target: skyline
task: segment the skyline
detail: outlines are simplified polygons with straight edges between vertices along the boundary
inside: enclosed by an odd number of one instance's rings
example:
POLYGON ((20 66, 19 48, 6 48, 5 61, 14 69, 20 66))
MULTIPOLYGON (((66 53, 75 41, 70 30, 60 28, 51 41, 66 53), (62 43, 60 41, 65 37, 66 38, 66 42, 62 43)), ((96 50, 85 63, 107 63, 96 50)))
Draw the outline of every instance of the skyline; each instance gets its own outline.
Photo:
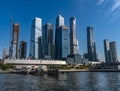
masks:
POLYGON ((96 44, 96 51, 98 55, 98 58, 102 60, 104 59, 104 48, 103 41, 104 39, 108 39, 112 41, 116 41, 117 45, 118 58, 120 59, 119 57, 120 53, 119 49, 120 49, 119 44, 120 46, 119 33, 119 28, 120 30, 119 23, 120 16, 117 14, 119 14, 120 0, 113 0, 115 1, 109 0, 94 0, 91 2, 88 0, 65 0, 67 1, 61 0, 56 1, 34 0, 36 1, 30 0, 32 1, 27 2, 27 0, 23 2, 24 1, 20 1, 16 2, 15 0, 8 1, 6 0, 6 1, 0 1, 0 12, 2 12, 0 18, 0 30, 4 30, 2 31, 0 31, 1 36, 0 37, 0 52, 1 50, 0 56, 2 59, 3 49, 6 48, 8 53, 9 44, 10 28, 10 17, 13 17, 13 21, 16 22, 20 23, 20 40, 23 41, 21 40, 27 41, 28 47, 27 46, 28 49, 27 54, 29 54, 29 50, 31 29, 32 20, 34 17, 38 17, 42 18, 43 22, 42 25, 43 25, 48 22, 52 23, 54 26, 54 30, 55 28, 55 23, 56 17, 60 14, 64 17, 65 21, 65 26, 66 24, 69 28, 69 18, 73 16, 76 17, 77 33, 77 35, 79 42, 80 55, 87 52, 87 29, 86 31, 87 26, 92 26, 94 29, 94 37, 96 44), (7 3, 5 2, 7 1, 9 3, 7 3))

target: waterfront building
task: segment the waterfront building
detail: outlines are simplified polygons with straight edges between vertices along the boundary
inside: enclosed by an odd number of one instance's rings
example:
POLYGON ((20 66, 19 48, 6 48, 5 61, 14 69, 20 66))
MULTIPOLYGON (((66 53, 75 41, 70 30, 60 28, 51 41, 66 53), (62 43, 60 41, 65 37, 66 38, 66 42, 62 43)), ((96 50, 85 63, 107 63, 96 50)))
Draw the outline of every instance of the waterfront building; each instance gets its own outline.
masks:
POLYGON ((12 38, 12 47, 11 45, 12 51, 12 58, 18 59, 19 57, 19 53, 17 52, 19 52, 18 48, 19 38, 19 33, 20 29, 19 31, 20 27, 18 23, 14 23, 13 25, 12 38))
POLYGON ((30 58, 34 59, 38 59, 39 57, 39 53, 38 48, 39 46, 38 39, 41 35, 42 37, 42 19, 40 18, 35 17, 32 21, 31 33, 30 46, 30 55, 29 53, 30 58))
POLYGON ((55 56, 55 45, 53 45, 53 25, 50 23, 45 24, 42 28, 42 46, 43 44, 42 50, 42 54, 44 59, 55 59, 54 54, 55 56))
POLYGON ((106 63, 110 63, 110 48, 109 41, 110 40, 106 39, 104 41, 104 48, 105 60, 106 63))
POLYGON ((20 45, 19 48, 20 46, 19 51, 19 55, 20 57, 19 56, 20 59, 24 58, 25 59, 27 55, 27 42, 23 41, 20 41, 20 45))
POLYGON ((80 54, 79 53, 79 48, 77 36, 76 31, 76 18, 75 17, 71 17, 70 20, 70 55, 80 54))
POLYGON ((65 61, 68 55, 69 55, 70 49, 69 37, 68 28, 66 26, 62 26, 56 29, 56 31, 55 46, 56 44, 56 58, 59 59, 63 59, 64 60, 65 58, 65 61))
POLYGON ((91 61, 98 61, 97 55, 96 52, 96 47, 93 34, 93 27, 89 27, 91 26, 87 27, 87 46, 88 56, 88 60, 91 61))
POLYGON ((111 63, 113 63, 118 62, 117 53, 117 49, 116 42, 114 41, 112 42, 110 42, 109 46, 110 44, 110 59, 111 63))

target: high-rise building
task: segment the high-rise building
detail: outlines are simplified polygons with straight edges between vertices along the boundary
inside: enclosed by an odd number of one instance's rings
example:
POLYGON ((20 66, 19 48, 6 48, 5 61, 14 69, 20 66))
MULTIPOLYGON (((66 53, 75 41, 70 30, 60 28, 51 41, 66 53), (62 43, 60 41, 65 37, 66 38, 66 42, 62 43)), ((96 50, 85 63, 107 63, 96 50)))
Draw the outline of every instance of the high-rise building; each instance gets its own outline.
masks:
POLYGON ((20 45, 19 48, 20 46, 19 51, 19 55, 20 57, 19 56, 20 59, 24 58, 25 60, 27 53, 27 42, 23 41, 20 41, 20 45))
POLYGON ((56 34, 55 42, 56 48, 56 58, 59 59, 66 59, 69 54, 70 48, 69 37, 68 28, 66 26, 62 26, 58 28, 57 27, 56 34))
POLYGON ((38 59, 39 57, 39 55, 38 46, 39 48, 38 39, 41 35, 42 37, 42 19, 40 18, 35 17, 32 21, 31 34, 30 47, 30 56, 29 54, 30 58, 34 59, 38 59))
POLYGON ((12 51, 12 58, 16 58, 15 59, 19 58, 18 48, 19 38, 19 30, 20 28, 18 23, 14 23, 13 25, 12 38, 12 47, 11 45, 12 51))
POLYGON ((105 57, 105 61, 106 63, 110 63, 110 50, 109 41, 110 40, 106 39, 104 41, 104 49, 105 57))
POLYGON ((105 39, 104 41, 104 45, 105 57, 105 61, 107 64, 112 63, 118 62, 117 54, 117 50, 116 43, 115 41, 111 42, 110 43, 108 39, 105 39))
POLYGON ((70 20, 70 55, 79 54, 79 48, 77 36, 76 31, 76 18, 75 17, 71 17, 70 20))
POLYGON ((57 19, 56 20, 56 28, 58 28, 62 26, 64 26, 64 17, 61 16, 63 15, 58 15, 57 19))
POLYGON ((40 59, 44 58, 42 56, 42 36, 38 37, 38 46, 39 44, 38 49, 38 58, 40 59))
POLYGON ((117 55, 117 51, 116 42, 114 41, 112 42, 110 42, 109 46, 110 44, 110 59, 111 63, 119 62, 118 61, 117 55))
POLYGON ((96 48, 93 34, 93 27, 87 27, 87 46, 88 56, 88 60, 91 61, 98 61, 97 55, 96 52, 96 48))
POLYGON ((54 54, 55 50, 55 46, 53 44, 53 25, 50 23, 48 23, 44 25, 42 29, 42 45, 43 45, 42 49, 43 49, 42 53, 44 58, 47 59, 45 58, 49 59, 47 58, 51 59, 54 59, 55 57, 54 56, 55 52, 54 54))

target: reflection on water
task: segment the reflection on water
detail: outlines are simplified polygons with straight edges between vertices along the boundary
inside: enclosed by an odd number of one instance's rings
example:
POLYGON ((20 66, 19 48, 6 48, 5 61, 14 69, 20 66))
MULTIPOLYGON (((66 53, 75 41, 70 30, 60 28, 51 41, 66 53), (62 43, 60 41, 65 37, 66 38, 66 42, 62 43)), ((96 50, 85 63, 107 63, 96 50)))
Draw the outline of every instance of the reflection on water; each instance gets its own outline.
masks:
POLYGON ((120 91, 120 73, 114 72, 78 72, 79 73, 75 72, 71 73, 59 74, 59 76, 58 77, 54 76, 46 76, 48 75, 40 76, 27 75, 11 74, 0 74, 0 91, 120 91))

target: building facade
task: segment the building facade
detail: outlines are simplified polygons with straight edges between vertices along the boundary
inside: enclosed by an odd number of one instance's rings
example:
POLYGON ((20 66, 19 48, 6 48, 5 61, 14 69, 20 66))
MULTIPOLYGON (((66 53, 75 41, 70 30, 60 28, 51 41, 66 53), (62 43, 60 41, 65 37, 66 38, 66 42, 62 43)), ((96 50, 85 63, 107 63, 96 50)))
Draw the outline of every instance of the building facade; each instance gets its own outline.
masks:
POLYGON ((20 27, 18 23, 14 23, 13 25, 12 38, 12 47, 11 45, 12 49, 12 58, 18 59, 19 57, 19 49, 18 51, 19 44, 18 46, 19 40, 19 35, 20 27))
POLYGON ((105 61, 107 64, 114 63, 118 62, 117 53, 117 49, 116 42, 115 41, 111 42, 110 43, 108 39, 105 39, 104 42, 104 47, 105 57, 105 61))
POLYGON ((58 17, 56 19, 56 28, 60 28, 58 27, 64 26, 64 17, 61 16, 63 15, 58 15, 58 17))
POLYGON ((79 48, 77 36, 76 31, 76 18, 75 17, 71 17, 70 20, 70 55, 79 54, 79 48))
POLYGON ((110 40, 106 39, 104 41, 104 51, 105 57, 105 61, 107 64, 110 63, 110 48, 109 41, 110 40))
POLYGON ((88 60, 91 61, 98 61, 97 55, 96 52, 96 47, 94 39, 93 31, 93 27, 89 27, 91 26, 87 27, 87 46, 88 56, 88 60))
POLYGON ((44 59, 55 59, 54 55, 55 53, 55 45, 53 45, 53 25, 50 23, 48 23, 44 25, 42 29, 42 43, 43 45, 42 50, 42 54, 44 59))
POLYGON ((110 44, 110 59, 111 63, 113 63, 118 62, 117 53, 117 49, 116 42, 114 41, 112 42, 110 42, 109 46, 110 44))
POLYGON ((70 50, 69 36, 68 29, 66 26, 62 26, 58 28, 57 27, 56 34, 56 39, 55 43, 56 47, 56 58, 59 59, 64 59, 62 60, 66 59, 69 54, 70 50))
POLYGON ((19 51, 19 55, 20 57, 18 58, 23 59, 24 57, 24 60, 27 56, 27 42, 23 41, 20 41, 19 51))
POLYGON ((30 55, 29 53, 30 58, 34 59, 38 59, 39 57, 39 51, 38 50, 39 46, 38 39, 41 35, 42 37, 42 19, 40 18, 35 17, 32 21, 31 33, 30 46, 30 55))

